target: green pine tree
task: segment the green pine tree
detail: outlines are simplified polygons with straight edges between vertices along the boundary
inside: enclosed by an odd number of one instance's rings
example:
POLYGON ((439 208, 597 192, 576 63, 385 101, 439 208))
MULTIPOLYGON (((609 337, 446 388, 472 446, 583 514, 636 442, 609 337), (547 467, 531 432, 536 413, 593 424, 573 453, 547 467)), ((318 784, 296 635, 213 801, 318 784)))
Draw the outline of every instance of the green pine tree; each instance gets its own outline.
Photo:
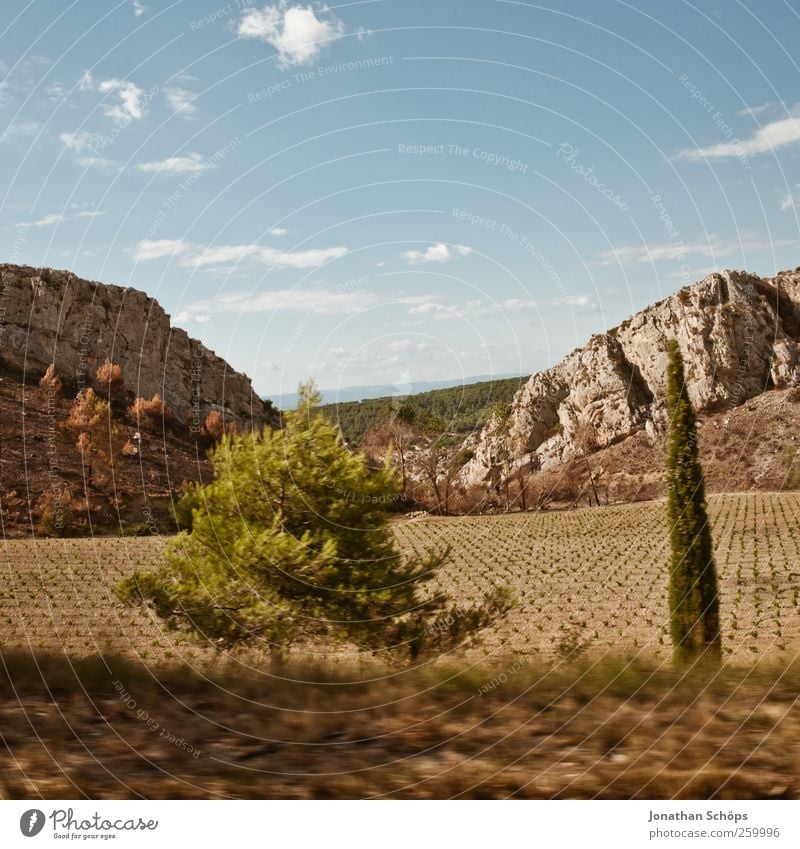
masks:
POLYGON ((154 572, 137 572, 120 585, 119 595, 130 604, 145 604, 170 623, 222 648, 248 642, 261 644, 278 660, 299 640, 347 641, 370 651, 391 649, 415 657, 422 649, 457 644, 469 632, 485 625, 506 599, 500 594, 474 610, 456 610, 444 595, 423 590, 448 554, 431 551, 420 557, 407 557, 397 550, 388 509, 400 494, 397 477, 389 467, 371 471, 363 456, 351 453, 343 444, 339 430, 317 411, 319 398, 311 384, 302 388, 299 409, 284 414, 283 429, 225 436, 211 455, 215 477, 208 485, 189 488, 181 509, 185 529, 169 544, 164 567, 154 572))
POLYGON ((685 381, 683 360, 677 342, 671 339, 668 348, 667 386, 667 409, 669 418, 668 467, 668 515, 672 556, 669 593, 672 638, 676 663, 683 666, 697 662, 717 666, 721 659, 721 642, 719 620, 719 603, 711 533, 706 508, 703 473, 698 457, 697 434, 694 412, 689 398, 685 381))

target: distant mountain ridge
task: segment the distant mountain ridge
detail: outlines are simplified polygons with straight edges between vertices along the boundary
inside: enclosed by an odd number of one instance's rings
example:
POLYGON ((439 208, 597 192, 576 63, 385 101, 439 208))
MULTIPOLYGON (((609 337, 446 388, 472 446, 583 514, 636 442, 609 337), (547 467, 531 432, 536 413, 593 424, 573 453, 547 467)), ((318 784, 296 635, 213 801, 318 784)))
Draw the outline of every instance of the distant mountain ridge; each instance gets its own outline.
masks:
POLYGON ((391 395, 359 401, 323 405, 321 409, 329 419, 339 426, 346 441, 352 445, 359 445, 368 431, 378 425, 388 411, 395 411, 405 404, 412 406, 417 412, 438 418, 444 431, 450 434, 466 434, 479 430, 489 418, 494 407, 499 404, 509 405, 517 391, 528 379, 524 375, 510 378, 500 378, 456 385, 407 395, 391 395))
MULTIPOLYGON (((519 376, 512 373, 495 375, 482 375, 436 381, 413 381, 406 383, 384 384, 342 387, 337 389, 320 389, 323 405, 329 405, 357 402, 374 399, 392 397, 404 397, 436 390, 508 379, 519 376)), ((262 396, 265 400, 269 400, 280 409, 295 409, 299 398, 298 393, 274 393, 262 396)))

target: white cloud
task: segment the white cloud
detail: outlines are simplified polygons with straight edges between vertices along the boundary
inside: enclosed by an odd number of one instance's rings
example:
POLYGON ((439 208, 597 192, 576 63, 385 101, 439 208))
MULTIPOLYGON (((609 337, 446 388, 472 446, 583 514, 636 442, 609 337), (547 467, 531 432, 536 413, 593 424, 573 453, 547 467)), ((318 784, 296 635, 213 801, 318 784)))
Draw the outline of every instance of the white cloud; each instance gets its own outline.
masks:
POLYGON ((226 245, 208 247, 181 240, 160 239, 139 241, 133 251, 133 257, 138 261, 157 259, 172 256, 181 256, 180 266, 188 268, 203 268, 223 265, 227 263, 249 260, 271 266, 297 268, 306 268, 317 267, 331 260, 344 256, 348 251, 347 247, 340 246, 323 249, 313 249, 302 251, 282 251, 254 244, 226 245))
POLYGON ((65 100, 68 94, 68 90, 62 83, 55 82, 45 87, 45 94, 48 100, 54 103, 60 103, 65 100))
POLYGON ((772 100, 767 102, 753 107, 746 107, 736 112, 737 117, 757 116, 769 110, 776 105, 772 100))
POLYGON ((242 38, 252 38, 261 40, 273 46, 279 53, 279 64, 283 66, 300 65, 308 63, 318 55, 326 43, 344 34, 344 25, 330 11, 326 6, 319 6, 315 9, 309 5, 291 5, 286 0, 258 9, 247 10, 242 14, 236 33, 242 38))
POLYGON ((178 315, 183 322, 198 321, 201 316, 224 314, 247 314, 283 311, 333 315, 338 314, 356 314, 380 302, 378 295, 367 291, 341 292, 325 290, 300 291, 296 290, 278 290, 254 294, 247 292, 231 292, 211 300, 199 301, 189 306, 178 315))
POLYGON ((272 227, 269 232, 272 236, 279 237, 284 236, 288 234, 288 229, 280 227, 272 227))
POLYGON ((22 136, 31 136, 36 134, 41 130, 41 125, 36 122, 16 122, 7 127, 0 135, 0 144, 4 143, 15 137, 22 136))
POLYGON ((521 312, 538 308, 538 302, 532 299, 511 298, 495 303, 485 301, 481 299, 472 300, 462 305, 446 305, 434 302, 427 302, 415 304, 409 309, 409 315, 433 319, 438 321, 460 319, 471 319, 508 314, 517 314, 521 312))
POLYGON ((214 163, 205 160, 201 154, 193 152, 183 156, 175 156, 159 161, 141 163, 136 166, 140 171, 147 173, 155 173, 165 175, 177 175, 189 173, 195 173, 216 167, 214 163))
POLYGON ((137 261, 144 261, 179 255, 191 250, 192 244, 182 240, 178 240, 160 239, 162 240, 143 240, 137 243, 133 252, 133 258, 137 261))
POLYGON ((302 268, 317 267, 330 260, 340 258, 347 253, 347 248, 342 246, 323 249, 311 249, 303 251, 282 251, 253 244, 221 246, 202 249, 201 252, 185 260, 182 264, 195 268, 241 260, 247 258, 268 265, 281 267, 302 268))
POLYGON ((104 115, 122 124, 127 124, 135 120, 140 120, 145 116, 144 101, 144 91, 134 83, 125 79, 111 78, 106 80, 96 81, 90 71, 85 73, 80 81, 80 89, 86 91, 94 91, 106 95, 114 93, 118 101, 104 104, 103 109, 104 115))
POLYGON ((402 254, 410 264, 416 264, 434 262, 447 262, 459 256, 467 255, 473 252, 473 248, 462 245, 457 245, 449 246, 443 243, 438 243, 431 246, 424 251, 409 250, 402 254))
POLYGON ((83 167, 88 168, 95 167, 104 169, 115 167, 115 161, 101 157, 91 157, 86 157, 78 160, 78 164, 83 167))
POLYGON ((133 13, 135 17, 140 17, 144 15, 147 9, 139 0, 132 0, 133 13))
POLYGON ((88 132, 70 133, 60 133, 58 137, 67 149, 71 150, 77 153, 81 153, 92 148, 96 144, 97 134, 88 132))
POLYGON ((800 141, 800 118, 790 117, 768 123, 761 127, 748 139, 742 141, 738 140, 712 145, 706 147, 685 149, 679 152, 678 158, 692 160, 701 160, 705 158, 718 158, 754 155, 767 152, 772 152, 800 141))
POLYGON ((578 307, 592 306, 592 301, 588 295, 582 294, 584 295, 568 295, 549 301, 553 305, 562 305, 578 307))
POLYGON ((610 265, 619 264, 624 265, 665 260, 674 260, 686 255, 699 255, 709 257, 730 255, 738 249, 739 245, 722 243, 715 239, 709 241, 686 244, 680 242, 658 245, 625 246, 602 252, 599 256, 599 265, 610 265))
POLYGON ((169 107, 175 114, 179 114, 183 117, 190 117, 197 112, 197 107, 193 104, 197 96, 193 91, 180 87, 172 87, 165 90, 165 96, 169 107))
POLYGON ((30 226, 38 227, 45 226, 49 226, 63 221, 65 216, 62 214, 49 214, 40 219, 32 222, 30 226))
POLYGON ((38 227, 42 227, 49 226, 78 218, 93 218, 105 215, 105 211, 97 210, 81 210, 78 204, 71 204, 70 208, 79 210, 71 214, 65 213, 54 213, 46 215, 39 219, 32 222, 28 222, 23 226, 38 227))

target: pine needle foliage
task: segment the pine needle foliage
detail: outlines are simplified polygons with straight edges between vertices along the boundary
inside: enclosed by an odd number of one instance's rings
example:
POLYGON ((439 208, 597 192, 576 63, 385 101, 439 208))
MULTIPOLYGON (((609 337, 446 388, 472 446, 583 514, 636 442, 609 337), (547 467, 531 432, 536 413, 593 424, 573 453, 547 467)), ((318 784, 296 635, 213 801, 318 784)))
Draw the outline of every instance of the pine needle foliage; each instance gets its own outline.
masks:
POLYGON ((414 658, 421 650, 453 645, 487 623, 508 599, 499 592, 483 606, 465 611, 450 607, 445 595, 426 589, 449 552, 433 551, 410 557, 397 550, 388 508, 399 495, 399 483, 391 468, 370 469, 364 457, 345 448, 339 431, 317 410, 319 397, 311 384, 302 387, 299 409, 286 414, 282 430, 265 429, 259 433, 225 434, 211 454, 215 477, 206 487, 195 486, 186 494, 182 512, 191 511, 190 530, 183 531, 169 544, 164 567, 154 573, 136 573, 119 587, 120 596, 130 603, 145 603, 168 622, 220 647, 258 643, 277 659, 284 659, 292 645, 309 640, 346 643, 371 652, 392 651, 414 658))

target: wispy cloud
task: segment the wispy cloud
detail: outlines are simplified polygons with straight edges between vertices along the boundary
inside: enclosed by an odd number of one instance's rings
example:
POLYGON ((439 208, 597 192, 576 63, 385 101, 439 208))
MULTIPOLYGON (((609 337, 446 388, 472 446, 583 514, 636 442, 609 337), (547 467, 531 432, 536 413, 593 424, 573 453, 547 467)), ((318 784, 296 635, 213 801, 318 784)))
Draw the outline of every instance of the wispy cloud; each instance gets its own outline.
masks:
POLYGON ((580 295, 567 295, 550 301, 550 305, 561 305, 575 307, 591 307, 595 305, 589 295, 582 294, 580 295))
POLYGON ((274 227, 269 230, 270 234, 276 237, 281 237, 287 235, 289 231, 285 228, 279 227, 274 227))
POLYGON ((206 316, 221 314, 257 313, 283 311, 306 312, 317 314, 356 314, 378 303, 380 299, 378 295, 367 291, 339 292, 321 289, 304 291, 292 290, 281 290, 260 293, 234 292, 228 293, 212 300, 199 301, 187 307, 175 318, 185 323, 206 316))
POLYGON ((107 158, 91 156, 89 157, 85 157, 78 160, 79 165, 86 168, 96 168, 107 169, 115 167, 116 163, 112 160, 107 158))
POLYGON ((666 260, 674 260, 686 255, 697 255, 709 257, 730 255, 739 249, 740 245, 733 243, 724 243, 712 237, 709 241, 684 244, 680 242, 654 245, 625 246, 602 252, 599 256, 598 265, 623 265, 666 260))
POLYGON ((736 112, 737 117, 757 116, 773 108, 777 105, 774 101, 769 101, 759 105, 751 107, 746 107, 736 112))
POLYGON ((435 262, 441 263, 449 261, 459 256, 464 256, 473 252, 473 248, 463 245, 453 245, 449 246, 443 243, 438 243, 431 246, 424 251, 410 250, 403 253, 403 255, 410 264, 415 264, 435 262))
POLYGON ((214 163, 207 160, 199 153, 191 152, 184 156, 169 157, 160 161, 146 162, 136 165, 137 169, 146 173, 154 173, 171 176, 191 173, 195 173, 217 167, 214 163))
POLYGON ((490 302, 483 299, 477 299, 469 301, 464 304, 444 304, 432 301, 412 305, 408 311, 409 315, 419 318, 428 318, 438 321, 462 319, 474 319, 494 316, 513 315, 540 308, 540 303, 534 299, 526 298, 511 298, 496 302, 490 302))
POLYGON ((161 240, 143 240, 137 243, 133 252, 133 258, 137 261, 148 261, 183 254, 194 248, 191 243, 181 240, 159 239, 161 240))
POLYGON ((135 17, 140 17, 144 15, 147 9, 139 0, 132 0, 133 13, 135 17))
POLYGON ((62 214, 49 214, 39 219, 31 222, 29 226, 38 227, 49 226, 63 221, 65 216, 62 214))
MULTIPOLYGON (((102 216, 106 214, 103 210, 88 210, 84 209, 70 214, 65 212, 59 213, 51 213, 31 222, 29 222, 24 226, 35 227, 43 227, 55 225, 72 219, 83 218, 93 218, 102 216)), ((74 208, 79 205, 73 205, 74 208)))
POLYGON ((345 30, 344 24, 324 5, 292 5, 286 0, 258 9, 249 9, 242 14, 237 29, 238 37, 265 41, 279 52, 279 64, 283 66, 302 65, 312 61, 321 51, 327 42, 342 36, 345 30))
POLYGON ((192 117, 197 112, 197 108, 194 102, 197 96, 194 92, 182 87, 170 87, 165 90, 165 95, 168 106, 174 113, 186 118, 192 117))
POLYGON ((298 312, 321 315, 354 315, 378 305, 392 306, 422 303, 429 296, 408 296, 394 297, 390 294, 373 292, 363 288, 349 291, 315 288, 306 290, 288 289, 259 293, 245 292, 230 292, 213 299, 200 300, 189 305, 176 316, 176 323, 207 322, 211 316, 221 314, 244 314, 268 312, 298 312))
POLYGON ((695 161, 707 158, 719 158, 749 156, 769 152, 773 152, 800 141, 800 118, 790 117, 768 123, 761 127, 746 140, 734 140, 705 147, 685 149, 679 152, 678 158, 695 161))
POLYGON ((320 249, 312 249, 301 251, 284 251, 252 244, 211 247, 203 249, 185 262, 187 266, 196 268, 249 259, 262 264, 276 267, 307 268, 318 267, 331 260, 343 257, 348 249, 342 246, 320 249))
POLYGON ((331 260, 343 257, 348 251, 347 247, 340 246, 322 249, 312 249, 300 251, 283 251, 255 244, 227 245, 208 247, 181 240, 160 239, 139 241, 133 251, 133 258, 138 261, 143 261, 175 256, 181 256, 180 265, 189 268, 203 268, 217 266, 232 262, 249 261, 274 267, 303 268, 318 267, 331 260))
POLYGON ((16 137, 28 137, 37 134, 41 129, 41 125, 36 122, 30 122, 18 121, 7 127, 0 135, 0 144, 5 143, 16 137))

